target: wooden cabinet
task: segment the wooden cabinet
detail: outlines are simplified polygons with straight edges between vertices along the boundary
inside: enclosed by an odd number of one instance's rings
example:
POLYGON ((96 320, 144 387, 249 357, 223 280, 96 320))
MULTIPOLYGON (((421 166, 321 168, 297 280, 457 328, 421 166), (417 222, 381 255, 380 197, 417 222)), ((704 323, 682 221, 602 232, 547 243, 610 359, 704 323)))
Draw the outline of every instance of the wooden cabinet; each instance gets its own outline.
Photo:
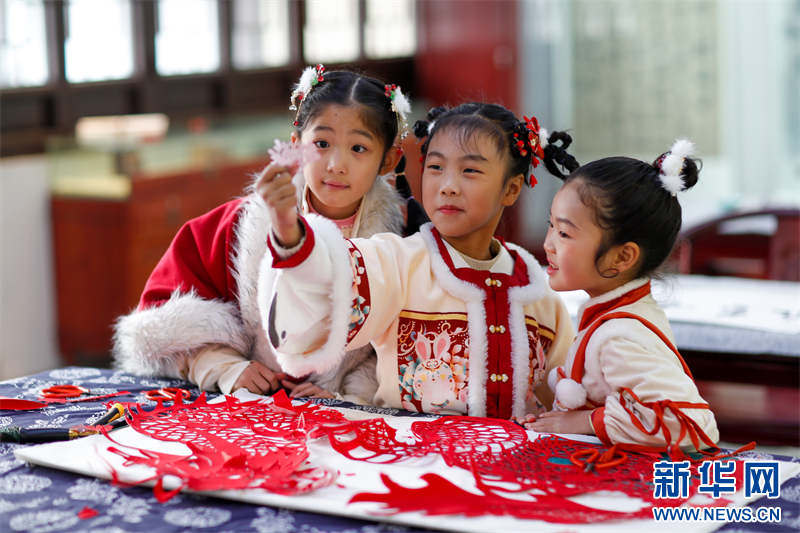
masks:
POLYGON ((121 315, 127 313, 136 306, 146 281, 179 229, 185 222, 243 194, 253 175, 267 164, 268 160, 262 159, 240 164, 223 165, 206 171, 189 171, 162 176, 132 177, 130 194, 125 200, 114 200, 57 196, 52 199, 52 213, 59 345, 66 364, 97 366, 109 366, 114 322, 121 315))

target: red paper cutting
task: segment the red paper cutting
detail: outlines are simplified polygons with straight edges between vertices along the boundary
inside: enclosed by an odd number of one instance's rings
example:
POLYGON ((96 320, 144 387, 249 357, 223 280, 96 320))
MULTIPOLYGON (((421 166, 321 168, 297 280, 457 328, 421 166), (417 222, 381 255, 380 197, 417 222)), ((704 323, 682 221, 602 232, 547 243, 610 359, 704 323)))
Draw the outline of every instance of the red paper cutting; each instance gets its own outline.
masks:
MULTIPOLYGON (((184 487, 200 491, 228 489, 260 488, 284 495, 304 493, 333 483, 337 475, 326 468, 308 468, 308 438, 327 437, 333 448, 350 459, 389 464, 430 454, 439 454, 449 466, 462 468, 473 474, 476 490, 469 492, 432 473, 424 474, 425 488, 407 488, 381 475, 388 492, 355 494, 350 503, 373 502, 384 504, 383 514, 418 511, 431 515, 458 514, 466 516, 501 515, 559 523, 572 523, 652 517, 652 506, 678 506, 687 499, 654 499, 653 462, 662 460, 661 454, 629 454, 628 459, 616 467, 587 472, 569 462, 575 451, 596 449, 603 452, 606 448, 547 435, 531 443, 525 430, 511 421, 460 416, 411 423, 409 436, 399 439, 396 430, 382 418, 349 422, 339 412, 309 403, 295 406, 282 391, 273 397, 273 403, 243 402, 228 396, 223 403, 208 404, 205 394, 189 405, 179 398, 169 407, 160 402, 151 412, 136 404, 127 404, 127 421, 135 430, 159 440, 183 442, 192 451, 189 455, 179 456, 137 449, 135 453, 116 447, 110 449, 126 459, 126 464, 142 464, 156 469, 154 495, 165 502, 184 487), (634 512, 605 511, 582 505, 569 498, 599 491, 615 491, 640 500, 643 508, 634 512), (163 487, 163 477, 169 475, 182 479, 182 485, 171 492, 163 487)), ((699 477, 696 464, 691 466, 692 480, 689 497, 696 493, 699 477)), ((729 501, 720 497, 711 505, 727 505, 729 501)), ((736 479, 741 484, 741 469, 736 469, 736 479)))
POLYGON ((186 457, 136 449, 138 456, 115 447, 109 449, 127 459, 125 464, 140 464, 152 467, 157 471, 154 493, 160 501, 166 501, 184 487, 199 491, 252 488, 262 488, 281 494, 303 493, 332 483, 337 474, 325 468, 302 468, 307 458, 306 433, 321 424, 339 424, 347 421, 340 413, 309 404, 294 407, 284 394, 278 393, 273 404, 265 404, 259 401, 243 402, 229 396, 220 404, 208 404, 204 394, 191 404, 184 404, 178 397, 172 406, 164 406, 160 400, 155 409, 146 412, 137 404, 128 404, 126 419, 135 430, 159 440, 183 442, 193 452, 186 457), (161 481, 166 474, 181 478, 183 485, 174 491, 165 491, 161 481))

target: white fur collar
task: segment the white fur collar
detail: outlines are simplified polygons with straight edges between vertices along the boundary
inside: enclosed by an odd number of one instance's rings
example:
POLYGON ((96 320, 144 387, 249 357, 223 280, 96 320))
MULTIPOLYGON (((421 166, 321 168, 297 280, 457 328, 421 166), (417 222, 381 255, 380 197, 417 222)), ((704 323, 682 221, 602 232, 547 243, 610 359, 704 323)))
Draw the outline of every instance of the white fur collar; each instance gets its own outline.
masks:
MULTIPOLYGON (((488 375, 488 343, 486 329, 486 311, 484 305, 486 294, 484 289, 456 277, 442 257, 437 241, 432 232, 433 224, 427 223, 420 227, 420 233, 427 245, 431 255, 431 267, 438 283, 448 294, 465 302, 468 316, 470 354, 469 358, 470 384, 468 395, 468 411, 471 416, 486 416, 486 390, 484 386, 488 375)), ((529 369, 529 344, 523 307, 542 299, 548 290, 548 283, 536 259, 528 251, 507 242, 506 248, 516 251, 527 267, 530 284, 510 288, 508 292, 510 307, 509 326, 512 348, 510 355, 514 372, 512 387, 512 413, 517 416, 524 416, 529 369)))

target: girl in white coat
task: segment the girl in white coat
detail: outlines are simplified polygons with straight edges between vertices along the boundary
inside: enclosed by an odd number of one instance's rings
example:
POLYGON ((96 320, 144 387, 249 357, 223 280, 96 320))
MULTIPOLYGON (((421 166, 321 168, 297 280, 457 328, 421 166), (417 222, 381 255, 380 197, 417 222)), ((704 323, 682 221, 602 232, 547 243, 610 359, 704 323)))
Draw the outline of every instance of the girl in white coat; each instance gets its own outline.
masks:
POLYGON ((682 139, 652 164, 621 157, 607 158, 584 165, 568 176, 553 201, 545 246, 550 286, 557 291, 584 290, 591 297, 578 310, 578 335, 564 366, 551 371, 548 378, 556 393, 553 412, 527 418, 525 426, 538 432, 595 434, 607 445, 617 444, 634 451, 661 449, 682 458, 681 449, 697 450, 713 446, 719 438, 714 415, 699 394, 689 369, 678 352, 667 317, 650 293, 650 277, 671 253, 681 226, 681 208, 675 194, 696 185, 698 174, 693 143, 682 139))

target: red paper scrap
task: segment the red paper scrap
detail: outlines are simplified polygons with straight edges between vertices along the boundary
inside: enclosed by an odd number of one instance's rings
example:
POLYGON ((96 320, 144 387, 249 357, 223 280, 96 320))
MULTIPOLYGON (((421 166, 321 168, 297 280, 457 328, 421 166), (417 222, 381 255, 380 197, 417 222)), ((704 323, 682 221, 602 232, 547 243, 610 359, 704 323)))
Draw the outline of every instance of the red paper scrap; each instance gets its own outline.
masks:
POLYGON ((78 518, 84 520, 92 518, 97 516, 100 514, 98 511, 87 506, 85 506, 82 510, 77 513, 78 518))

